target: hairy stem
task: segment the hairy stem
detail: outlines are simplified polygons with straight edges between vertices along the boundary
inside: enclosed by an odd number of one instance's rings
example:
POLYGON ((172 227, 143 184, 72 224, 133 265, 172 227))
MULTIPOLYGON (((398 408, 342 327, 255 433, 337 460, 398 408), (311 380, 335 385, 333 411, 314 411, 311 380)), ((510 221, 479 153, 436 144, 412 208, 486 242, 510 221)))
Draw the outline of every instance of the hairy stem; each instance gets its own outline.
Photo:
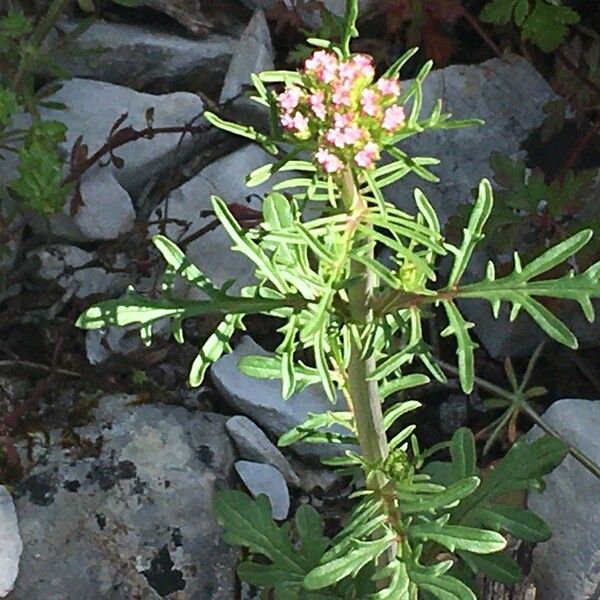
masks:
MULTIPOLYGON (((368 379, 369 374, 375 367, 375 360, 373 356, 365 356, 361 334, 373 318, 371 300, 374 284, 372 275, 367 267, 354 260, 351 265, 351 277, 356 277, 360 280, 348 289, 348 299, 350 314, 354 325, 351 329, 351 354, 347 371, 348 393, 362 455, 368 464, 380 467, 390 453, 384 426, 382 403, 377 383, 368 379)), ((349 169, 344 172, 342 190, 345 207, 352 221, 358 220, 367 209, 366 203, 360 194, 353 172, 349 169)), ((399 524, 399 516, 393 491, 383 475, 368 479, 368 485, 384 502, 391 524, 397 528, 399 524)), ((380 568, 395 559, 396 547, 390 547, 386 553, 380 557, 380 568)), ((383 589, 387 586, 387 581, 379 581, 377 586, 383 589)))
MULTIPOLYGON (((386 459, 389 451, 383 421, 382 404, 376 381, 368 381, 368 376, 375 366, 373 357, 363 357, 364 350, 360 334, 373 318, 370 302, 373 289, 373 279, 367 267, 353 260, 351 268, 351 277, 360 277, 359 282, 351 286, 348 291, 349 308, 355 327, 351 342, 351 355, 348 370, 348 381, 349 393, 357 429, 358 437, 363 456, 370 464, 380 463, 386 459)), ((358 217, 366 208, 364 200, 360 195, 352 171, 348 169, 343 176, 343 199, 351 218, 358 217)))

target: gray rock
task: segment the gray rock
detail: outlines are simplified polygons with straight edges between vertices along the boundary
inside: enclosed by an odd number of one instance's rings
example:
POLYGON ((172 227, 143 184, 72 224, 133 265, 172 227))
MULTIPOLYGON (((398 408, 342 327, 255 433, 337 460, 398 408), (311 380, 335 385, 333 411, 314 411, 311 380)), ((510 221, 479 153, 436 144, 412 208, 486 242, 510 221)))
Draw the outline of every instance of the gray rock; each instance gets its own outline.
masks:
POLYGON ((252 495, 256 497, 262 494, 267 496, 270 502, 272 511, 273 518, 277 520, 283 520, 287 517, 290 507, 290 499, 288 490, 283 476, 275 467, 265 464, 247 461, 239 461, 235 463, 235 468, 238 474, 252 495))
POLYGON ((90 364, 95 365, 102 364, 110 358, 116 355, 125 356, 129 354, 143 349, 144 345, 137 330, 118 327, 108 327, 107 329, 99 330, 90 330, 86 332, 85 344, 86 348, 86 355, 90 364))
POLYGON ((182 600, 196 598, 229 600, 234 596, 236 551, 220 541, 220 529, 211 513, 214 496, 218 489, 230 485, 234 453, 224 427, 225 417, 208 413, 191 413, 181 407, 154 405, 133 405, 136 396, 117 395, 103 398, 94 414, 93 424, 76 430, 82 445, 64 450, 59 443, 50 447, 44 458, 20 485, 21 496, 16 502, 24 545, 20 576, 10 598, 14 600, 72 600, 82 598, 116 600, 130 598, 182 600))
MULTIPOLYGON (((238 40, 229 35, 209 34, 200 38, 190 39, 144 26, 109 22, 98 20, 76 39, 73 55, 63 58, 60 63, 72 76, 88 78, 127 86, 134 89, 166 92, 178 90, 200 91, 215 97, 221 86, 230 61, 238 45, 238 40), (77 56, 77 51, 87 51, 87 55, 77 56), (103 51, 98 53, 89 53, 99 47, 103 51)), ((61 25, 67 31, 71 31, 78 25, 78 21, 68 20, 61 25)))
MULTIPOLYGON (((140 93, 128 88, 109 83, 84 79, 73 79, 62 83, 62 88, 48 99, 67 105, 66 111, 43 109, 41 115, 44 119, 58 119, 68 126, 67 140, 62 147, 67 154, 80 136, 92 154, 104 144, 112 126, 125 113, 129 114, 124 124, 139 130, 147 127, 146 114, 149 109, 154 109, 154 127, 181 126, 199 119, 204 109, 203 101, 194 94, 183 92, 159 95, 140 93)), ((120 147, 115 153, 125 161, 123 167, 118 169, 112 165, 103 169, 111 172, 120 185, 131 194, 136 194, 149 180, 165 171, 176 153, 189 150, 191 146, 189 135, 182 142, 180 133, 159 134, 154 139, 143 139, 120 147)))
MULTIPOLYGON (((411 156, 432 156, 441 159, 441 164, 431 168, 440 178, 440 184, 430 184, 415 176, 409 176, 387 188, 386 196, 391 199, 398 198, 412 207, 412 192, 415 186, 421 188, 436 208, 443 223, 455 212, 460 203, 472 203, 471 190, 476 189, 482 177, 493 177, 488 161, 493 150, 514 158, 526 156, 520 145, 531 132, 540 126, 545 117, 543 105, 556 97, 549 85, 528 61, 521 57, 511 56, 507 58, 489 60, 479 65, 453 65, 430 73, 423 84, 423 115, 428 115, 437 100, 442 98, 444 112, 450 112, 455 119, 482 118, 486 125, 454 130, 431 130, 408 139, 399 146, 411 156)), ((410 80, 403 83, 404 90, 411 84, 410 80)))
POLYGON ((23 550, 23 546, 19 531, 19 527, 14 504, 12 497, 6 488, 0 485, 0 597, 4 598, 12 590, 19 571, 19 561, 23 550))
MULTIPOLYGON (((256 145, 248 145, 233 153, 210 164, 192 179, 172 192, 159 208, 164 215, 167 211, 170 218, 190 223, 191 227, 185 227, 173 222, 166 224, 166 235, 176 242, 207 225, 215 218, 211 216, 201 216, 201 211, 212 211, 211 196, 216 195, 228 203, 238 203, 256 210, 261 209, 261 199, 271 188, 274 182, 279 181, 290 174, 278 174, 263 185, 252 188, 247 187, 245 180, 248 173, 261 166, 273 161, 273 157, 256 145)), ((236 291, 254 281, 252 264, 240 253, 231 250, 232 240, 222 227, 217 227, 187 245, 186 254, 190 261, 195 264, 212 280, 215 285, 220 286, 230 279, 234 279, 236 283, 230 290, 236 291)), ((152 228, 150 234, 158 233, 158 228, 152 228)), ((197 290, 192 290, 192 296, 197 294, 197 290)))
MULTIPOLYGON (((300 16, 308 26, 315 27, 319 27, 322 23, 319 12, 314 3, 311 4, 305 0, 283 0, 286 6, 291 9, 296 8, 300 16)), ((347 0, 323 0, 324 7, 337 16, 343 16, 346 10, 347 0)), ((243 3, 250 8, 260 7, 267 10, 274 7, 278 0, 242 0, 243 3)), ((377 0, 359 0, 360 13, 364 13, 371 8, 376 6, 377 0)))
POLYGON ((448 398, 441 402, 438 413, 439 419, 439 425, 442 432, 450 436, 458 429, 467 423, 468 415, 468 400, 466 396, 462 394, 450 394, 448 398))
POLYGON ((248 418, 241 416, 236 416, 231 418, 227 421, 226 426, 228 432, 232 438, 242 458, 248 460, 268 464, 278 469, 288 483, 297 487, 299 486, 300 480, 285 457, 273 443, 269 439, 263 431, 248 418))
POLYGON ((292 461, 292 466, 300 479, 300 489, 305 492, 310 493, 319 490, 325 493, 330 492, 334 486, 340 486, 342 480, 333 469, 321 468, 315 468, 307 465, 300 460, 292 461))
POLYGON ((81 196, 83 204, 72 217, 68 212, 68 204, 63 212, 51 217, 50 222, 52 230, 55 234, 73 240, 113 240, 133 229, 136 213, 130 195, 120 184, 112 172, 105 168, 93 168, 81 180, 81 196))
POLYGON ((55 282, 64 289, 66 294, 73 294, 80 298, 84 298, 96 294, 118 295, 125 290, 130 278, 124 273, 111 273, 99 266, 92 266, 96 258, 95 254, 84 250, 78 247, 64 244, 55 244, 36 249, 27 255, 29 260, 38 260, 40 267, 36 275, 45 280, 55 282))
POLYGON ((245 86, 251 83, 251 74, 273 69, 273 48, 269 28, 263 10, 257 9, 242 35, 237 49, 232 59, 226 74, 219 102, 223 103, 234 98, 240 94, 245 86))
MULTIPOLYGON (((277 380, 258 379, 249 377, 240 372, 237 365, 242 357, 250 355, 269 355, 250 338, 245 336, 233 352, 223 357, 212 366, 211 373, 214 382, 226 401, 237 411, 246 415, 275 436, 280 436, 306 420, 311 413, 318 414, 332 410, 346 410, 345 404, 341 396, 337 405, 332 406, 321 387, 317 385, 310 386, 285 401, 281 393, 281 382, 277 380)), ((330 456, 348 448, 339 445, 297 444, 292 447, 299 454, 317 456, 330 456)))
MULTIPOLYGON (((600 496, 600 481, 571 456, 567 456, 563 462, 546 480, 546 488, 542 493, 530 492, 527 506, 546 520, 552 531, 552 539, 535 547, 532 571, 540 592, 540 597, 546 600, 597 600, 600 592, 600 508, 597 501, 600 496)), ((544 420, 560 432, 567 441, 587 454, 596 464, 600 464, 600 402, 575 399, 566 399, 554 403, 545 413, 544 420)), ((537 427, 530 433, 531 438, 539 437, 541 432, 537 427)))

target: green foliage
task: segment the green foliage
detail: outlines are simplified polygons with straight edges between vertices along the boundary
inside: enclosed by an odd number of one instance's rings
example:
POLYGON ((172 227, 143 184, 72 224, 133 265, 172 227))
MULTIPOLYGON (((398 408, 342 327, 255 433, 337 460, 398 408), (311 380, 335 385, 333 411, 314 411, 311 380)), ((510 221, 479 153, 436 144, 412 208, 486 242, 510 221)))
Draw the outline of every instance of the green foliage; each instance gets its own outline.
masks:
MULTIPOLYGON (((491 256, 509 256, 516 248, 520 249, 524 258, 529 261, 549 246, 586 228, 597 231, 597 221, 585 216, 585 208, 591 199, 597 170, 587 170, 576 173, 569 171, 563 179, 557 178, 548 184, 541 170, 529 170, 523 161, 511 159, 499 153, 491 153, 490 162, 494 175, 496 201, 492 207, 485 230, 485 238, 481 240, 483 249, 491 256)), ((579 268, 583 268, 595 260, 600 252, 600 239, 594 235, 577 261, 579 268)), ((464 223, 469 219, 470 209, 468 205, 463 205, 455 216, 451 217, 448 229, 450 236, 455 239, 464 223)), ((500 268, 505 272, 509 260, 505 258, 500 268)), ((562 268, 569 268, 566 263, 562 268)))
MULTIPOLYGON (((65 126, 57 121, 41 120, 39 108, 43 106, 62 108, 46 101, 47 95, 56 90, 56 85, 41 87, 37 77, 41 72, 47 76, 64 78, 67 74, 57 64, 56 59, 61 52, 70 52, 70 41, 84 29, 89 23, 64 36, 58 44, 48 45, 45 40, 68 3, 63 0, 53 0, 48 7, 46 13, 37 19, 16 11, 9 11, 0 18, 0 161, 10 153, 18 156, 17 174, 5 189, 0 190, 3 200, 2 220, 7 224, 24 212, 31 210, 42 215, 50 215, 63 209, 70 187, 63 185, 63 173, 64 159, 59 150, 59 144, 65 140, 65 126), (14 203, 5 203, 7 194, 11 196, 14 203)), ((0 247, 6 240, 0 238, 0 247)))
POLYGON ((528 0, 493 0, 484 7, 480 15, 483 21, 499 24, 505 24, 513 21, 520 28, 523 39, 531 41, 543 50, 549 52, 553 50, 563 42, 568 32, 568 26, 578 23, 580 19, 579 15, 572 9, 562 4, 560 0, 536 0, 532 2, 528 0))
MULTIPOLYGON (((456 338, 460 380, 464 391, 472 391, 475 379, 472 326, 461 313, 461 300, 489 301, 496 316, 502 302, 511 303, 513 318, 524 309, 551 337, 571 347, 577 344, 572 332, 539 301, 547 297, 578 302, 587 318, 594 319, 591 299, 600 297, 600 262, 566 272, 564 265, 591 240, 591 230, 579 231, 526 262, 515 253, 513 271, 498 277, 492 263, 481 281, 464 281, 494 210, 491 183, 483 180, 458 245, 443 236, 435 211, 421 190, 415 190, 415 215, 400 210, 383 196, 386 186, 412 173, 428 181, 438 180, 430 169, 439 161, 430 157, 411 157, 401 149, 403 140, 427 130, 472 125, 477 121, 456 122, 436 104, 429 115, 422 116, 423 81, 432 66, 428 62, 402 96, 406 117, 403 126, 390 135, 370 129, 388 160, 368 169, 346 161, 340 170, 327 171, 319 160, 300 160, 320 150, 310 135, 293 139, 280 125, 275 85, 305 85, 299 72, 276 71, 255 75, 256 102, 270 108, 273 128, 267 135, 209 114, 210 123, 257 143, 277 157, 275 163, 255 170, 247 179, 250 186, 267 181, 275 172, 294 171, 292 177, 276 184, 263 202, 263 222, 250 229, 242 228, 223 199, 212 197, 213 211, 232 241, 232 247, 253 263, 256 282, 235 295, 226 286, 218 288, 170 241, 158 235, 153 241, 168 265, 159 297, 147 298, 130 289, 124 297, 87 308, 76 323, 85 329, 137 325, 148 342, 155 322, 170 318, 175 339, 183 342, 182 321, 206 314, 221 315, 222 323, 199 351, 189 381, 198 386, 209 364, 229 350, 230 337, 250 313, 281 318, 281 343, 273 356, 249 356, 239 364, 241 371, 256 377, 282 380, 282 392, 286 399, 309 384, 320 383, 333 404, 345 396, 349 408, 312 416, 279 439, 282 446, 298 443, 336 443, 341 452, 323 462, 355 477, 356 502, 343 528, 329 541, 317 514, 305 506, 298 511, 294 526, 274 524, 266 498, 253 501, 238 492, 225 492, 217 499, 216 511, 228 542, 246 547, 251 555, 238 571, 244 580, 274 590, 274 598, 286 600, 414 600, 422 596, 450 600, 474 600, 468 572, 481 570, 503 581, 515 581, 518 567, 504 553, 504 533, 531 540, 546 539, 549 530, 539 518, 521 507, 502 505, 501 495, 539 486, 542 478, 564 458, 564 445, 551 438, 517 443, 494 469, 484 474, 478 470, 473 436, 466 430, 457 431, 450 445, 451 462, 426 462, 446 445, 421 452, 413 425, 404 421, 421 404, 393 396, 443 376, 423 333, 423 322, 437 309, 443 310, 449 323, 443 334, 456 338), (198 289, 203 299, 190 301, 176 296, 172 287, 177 276, 198 289), (443 277, 437 267, 441 257, 449 255, 453 260, 449 275, 443 277), (390 256, 385 262, 377 260, 376 247, 390 256)), ((350 38, 355 35, 356 2, 351 1, 339 47, 322 40, 310 40, 318 47, 330 47, 329 61, 348 58, 350 38)), ((415 54, 411 50, 393 69, 415 54)))

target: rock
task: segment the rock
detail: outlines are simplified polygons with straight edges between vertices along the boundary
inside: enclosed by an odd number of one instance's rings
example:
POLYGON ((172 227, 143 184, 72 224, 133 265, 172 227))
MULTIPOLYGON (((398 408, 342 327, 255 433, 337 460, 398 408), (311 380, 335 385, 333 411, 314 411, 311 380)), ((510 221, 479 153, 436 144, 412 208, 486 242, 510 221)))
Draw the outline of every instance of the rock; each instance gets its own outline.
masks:
POLYGON ((19 531, 19 526, 12 497, 6 488, 0 485, 0 597, 4 598, 12 590, 19 571, 19 561, 23 550, 23 546, 19 531))
MULTIPOLYGON (((471 190, 476 189, 483 176, 491 178, 493 173, 489 165, 490 154, 494 151, 516 158, 526 156, 520 145, 531 132, 538 128, 546 116, 543 110, 545 102, 557 98, 546 81, 526 59, 514 56, 502 59, 492 59, 478 65, 454 65, 430 72, 423 86, 423 104, 422 115, 428 115, 439 98, 443 99, 443 111, 452 113, 454 119, 482 118, 486 125, 452 130, 430 130, 401 142, 400 147, 411 156, 430 156, 440 158, 441 164, 430 169, 440 177, 440 184, 430 184, 415 176, 409 176, 387 188, 386 196, 390 198, 407 198, 412 209, 412 192, 415 186, 421 188, 436 208, 443 224, 462 202, 472 203, 471 190)), ((407 89, 412 81, 405 81, 402 88, 407 89)))
MULTIPOLYGON (((305 2, 307 0, 283 0, 288 9, 292 9, 297 6, 298 13, 305 23, 307 25, 311 27, 319 27, 323 24, 319 13, 320 7, 315 3, 305 2)), ((322 0, 324 7, 337 16, 343 16, 346 10, 347 0, 322 0)), ((279 0, 242 0, 243 3, 250 8, 254 8, 259 7, 267 10, 273 8, 279 0)), ((376 6, 377 0, 359 0, 359 4, 361 15, 376 6)))
MULTIPOLYGON (((42 109, 41 118, 61 120, 68 128, 67 138, 62 147, 67 155, 80 136, 92 154, 104 144, 112 126, 125 113, 129 114, 124 124, 139 130, 147 127, 146 112, 153 108, 153 127, 181 126, 193 121, 197 122, 204 109, 202 100, 196 95, 184 92, 159 95, 140 93, 128 88, 109 83, 84 79, 74 79, 63 82, 60 90, 47 99, 65 104, 66 110, 42 109)), ((166 170, 175 154, 191 150, 190 136, 182 141, 180 133, 159 134, 152 139, 143 139, 121 146, 115 153, 125 161, 123 167, 118 169, 112 165, 102 170, 111 171, 119 184, 132 195, 138 193, 148 181, 166 170)))
POLYGON ((93 424, 76 430, 77 446, 65 449, 58 443, 49 448, 44 458, 19 486, 20 497, 16 501, 24 547, 20 575, 10 599, 15 600, 72 600, 82 598, 116 600, 131 598, 180 600, 202 598, 229 600, 234 596, 236 551, 220 540, 220 529, 212 514, 214 496, 218 489, 229 485, 234 453, 224 427, 225 417, 208 413, 191 413, 181 407, 158 405, 133 405, 136 396, 115 395, 102 399, 94 413, 93 424))
POLYGON ((110 358, 116 355, 125 356, 131 353, 142 350, 144 346, 138 330, 128 329, 114 326, 101 330, 90 330, 86 332, 85 344, 86 348, 86 355, 90 364, 95 365, 102 364, 110 358))
POLYGON ((468 419, 468 398, 462 394, 451 394, 445 400, 440 403, 438 412, 440 429, 445 434, 450 436, 458 429, 466 424, 468 419))
POLYGON ((237 97, 242 91, 244 86, 251 84, 251 74, 274 69, 273 56, 273 48, 269 28, 263 10, 257 9, 242 35, 237 49, 232 59, 226 74, 220 98, 220 104, 237 97))
POLYGON ((73 294, 81 299, 95 294, 118 295, 125 291, 130 278, 124 273, 111 273, 99 266, 93 266, 96 260, 95 254, 86 251, 78 247, 64 244, 56 244, 42 247, 27 254, 28 260, 38 260, 40 267, 37 274, 41 279, 54 282, 64 289, 66 294, 73 294))
MULTIPOLYGON (((281 393, 281 382, 277 380, 258 379, 249 377, 240 372, 237 365, 242 357, 250 355, 269 355, 247 335, 242 339, 233 352, 219 359, 211 368, 212 379, 225 400, 237 411, 248 416, 271 434, 278 437, 304 422, 310 414, 318 414, 333 410, 346 410, 345 404, 341 396, 337 406, 332 406, 321 387, 317 385, 310 386, 285 401, 281 393)), ((295 444, 292 449, 305 456, 331 456, 346 450, 348 446, 325 444, 295 444)))
POLYGON ((141 0, 140 4, 161 12, 171 17, 180 23, 189 30, 192 34, 203 34, 211 27, 211 23, 203 14, 200 9, 200 2, 197 0, 141 0))
MULTIPOLYGON (((76 39, 73 53, 68 57, 63 57, 60 65, 75 77, 83 77, 127 86, 140 91, 166 92, 186 90, 191 91, 199 90, 210 96, 217 97, 230 61, 238 45, 238 40, 229 35, 209 34, 200 38, 191 39, 145 26, 109 22, 97 20, 76 39), (89 53, 98 48, 104 49, 101 53, 89 53), (87 55, 76 55, 83 50, 87 55)), ((72 31, 80 22, 69 20, 61 24, 65 31, 72 31)))
POLYGON ((344 481, 341 478, 333 469, 321 468, 316 468, 309 466, 298 460, 292 462, 292 466, 300 479, 300 489, 306 493, 321 492, 327 494, 335 487, 342 486, 344 481))
POLYGON ((247 460, 264 463, 272 466, 278 469, 288 483, 297 487, 301 483, 298 477, 291 467, 288 461, 275 445, 271 442, 264 432, 249 419, 242 416, 236 416, 229 419, 226 424, 226 428, 233 440, 242 458, 247 460))
MULTIPOLYGON (((176 242, 181 239, 205 227, 213 220, 215 216, 201 216, 202 211, 212 211, 211 196, 216 195, 228 203, 237 203, 255 210, 260 210, 262 196, 271 190, 273 183, 289 177, 288 173, 278 174, 262 185, 252 188, 247 187, 245 180, 246 175, 258 167, 273 161, 273 157, 256 145, 247 145, 237 151, 210 164, 196 176, 179 188, 170 193, 168 198, 158 209, 164 214, 167 201, 169 219, 191 223, 190 227, 180 225, 172 221, 166 225, 166 235, 176 242)), ((219 287, 232 278, 236 284, 230 289, 236 293, 242 287, 254 281, 252 264, 240 253, 231 250, 232 240, 222 227, 217 227, 187 245, 186 254, 190 261, 195 264, 219 287)), ((158 227, 149 230, 152 235, 158 232, 158 227)), ((193 289, 192 296, 198 293, 193 289)))
POLYGON ((275 520, 283 520, 287 518, 290 507, 290 499, 288 490, 283 476, 275 467, 265 464, 247 461, 239 461, 235 463, 235 468, 238 474, 252 495, 256 497, 262 494, 266 495, 270 501, 273 517, 275 520))
MULTIPOLYGON (((540 597, 546 600, 597 600, 600 589, 600 508, 597 501, 600 496, 600 481, 571 456, 567 456, 561 465, 546 478, 546 488, 542 493, 530 492, 527 505, 548 523, 553 534, 549 541, 537 545, 534 551, 533 574, 539 589, 540 597)), ((588 455, 596 464, 600 464, 600 402, 575 399, 566 399, 554 403, 545 413, 544 420, 560 432, 564 439, 588 455)), ((530 434, 531 438, 539 437, 541 432, 536 426, 530 434)))

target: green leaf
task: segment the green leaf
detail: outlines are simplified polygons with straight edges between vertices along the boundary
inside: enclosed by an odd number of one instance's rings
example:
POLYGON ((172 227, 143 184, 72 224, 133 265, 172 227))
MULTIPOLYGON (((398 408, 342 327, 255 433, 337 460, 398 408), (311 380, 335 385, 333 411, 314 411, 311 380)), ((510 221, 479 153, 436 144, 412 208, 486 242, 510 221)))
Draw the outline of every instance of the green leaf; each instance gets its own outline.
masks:
POLYGON ((351 413, 338 411, 335 412, 329 411, 326 413, 311 415, 304 422, 290 430, 279 438, 277 446, 286 447, 298 442, 319 443, 347 443, 352 444, 356 443, 356 438, 350 434, 354 434, 353 418, 351 413), (344 428, 349 432, 348 434, 340 433, 340 428, 344 428))
POLYGON ((511 492, 535 488, 540 480, 560 464, 566 454, 566 448, 562 442, 550 436, 544 436, 529 445, 523 438, 514 444, 503 459, 494 468, 489 470, 480 487, 454 511, 453 522, 462 522, 471 518, 471 512, 482 505, 489 506, 489 502, 495 498, 511 492))
POLYGON ((222 356, 225 352, 229 350, 229 343, 234 332, 238 329, 243 329, 242 315, 226 315, 219 324, 216 329, 203 344, 192 364, 189 375, 189 383, 191 387, 197 387, 202 384, 207 369, 222 356))
MULTIPOLYGON (((512 20, 513 14, 517 6, 524 2, 521 0, 491 0, 484 8, 480 14, 480 17, 484 22, 500 24, 507 24, 512 20)), ((529 0, 525 0, 526 4, 529 0)), ((519 9, 521 12, 522 8, 519 9)))
MULTIPOLYGON (((315 510, 307 506, 302 507, 297 511, 295 522, 299 538, 297 546, 291 538, 288 525, 279 527, 272 518, 270 505, 266 496, 261 495, 255 501, 241 492, 226 489, 217 494, 214 509, 218 520, 224 529, 223 539, 229 544, 243 546, 253 553, 268 559, 270 563, 250 561, 241 564, 237 570, 241 579, 252 584, 276 589, 276 598, 282 597, 279 592, 296 593, 289 598, 297 598, 303 587, 302 583, 307 574, 318 564, 324 551, 328 545, 328 539, 323 536, 323 526, 315 510)), ((305 600, 334 600, 337 596, 323 595, 307 595, 305 600)))
POLYGON ((256 298, 240 298, 228 297, 222 300, 214 301, 190 301, 162 299, 148 299, 130 290, 120 299, 102 302, 89 308, 81 314, 76 323, 78 327, 85 329, 101 329, 110 326, 144 325, 167 317, 189 318, 209 314, 242 314, 268 312, 286 306, 287 301, 283 300, 256 298))
POLYGON ((478 475, 478 470, 476 464, 476 450, 474 437, 471 431, 467 428, 459 428, 453 435, 450 450, 454 474, 457 479, 461 479, 478 475))
POLYGON ((17 97, 13 91, 3 87, 0 87, 0 126, 6 125, 9 123, 12 116, 19 108, 17 97))
POLYGON ((460 501, 469 496, 477 489, 480 484, 480 479, 477 477, 468 477, 452 484, 442 491, 437 493, 419 496, 417 500, 404 502, 402 506, 402 510, 404 514, 427 513, 432 514, 443 509, 447 509, 457 505, 460 501))
POLYGON ((418 409, 423 405, 417 401, 405 401, 403 402, 399 402, 387 410, 384 415, 384 427, 386 431, 401 417, 408 413, 418 409))
POLYGON ((479 554, 488 554, 497 552, 506 548, 506 541, 498 532, 457 525, 446 525, 439 522, 431 522, 410 526, 407 531, 409 538, 416 540, 433 541, 442 545, 452 552, 457 549, 470 551, 479 554))
POLYGON ((482 506, 476 509, 472 512, 471 517, 483 526, 498 531, 505 531, 515 537, 524 540, 534 542, 540 542, 545 541, 550 538, 551 532, 546 522, 531 511, 524 508, 511 506, 494 505, 492 506, 482 506))
POLYGON ((447 315, 449 323, 448 327, 440 334, 443 336, 454 335, 457 342, 457 348, 459 375, 462 389, 466 393, 471 393, 474 386, 474 350, 478 347, 469 335, 469 329, 473 327, 473 323, 466 321, 454 303, 450 301, 444 301, 443 305, 447 315))
POLYGON ((288 287, 281 275, 258 244, 251 240, 242 229, 229 210, 226 204, 219 198, 213 195, 212 200, 213 208, 217 217, 229 235, 235 243, 234 248, 245 255, 257 266, 261 273, 266 277, 276 286, 278 290, 283 292, 288 291, 288 287))
POLYGON ((356 542, 356 547, 340 558, 333 560, 314 569, 304 578, 304 586, 310 590, 318 590, 335 584, 350 575, 355 575, 367 564, 374 561, 394 543, 395 538, 394 534, 390 533, 378 540, 369 542, 356 542))
POLYGON ((572 9, 566 6, 552 4, 545 0, 536 0, 535 8, 523 24, 522 35, 524 39, 529 39, 543 50, 547 52, 550 52, 557 48, 564 40, 568 32, 568 26, 578 23, 580 19, 579 15, 572 9))
POLYGON ((162 235, 157 235, 152 238, 153 243, 161 253, 165 260, 175 271, 179 275, 187 281, 201 290, 210 298, 217 299, 226 297, 226 294, 214 286, 210 280, 193 264, 188 260, 183 252, 174 242, 162 235))
POLYGON ((464 551, 459 551, 458 554, 460 558, 464 560, 474 573, 483 573, 494 580, 509 585, 513 585, 519 582, 523 576, 520 568, 516 561, 502 552, 484 555, 480 555, 464 551))
POLYGON ((448 282, 448 287, 451 288, 457 286, 469 263, 475 248, 479 242, 483 239, 483 229, 490 215, 493 205, 493 194, 490 182, 486 178, 480 182, 478 198, 472 211, 467 227, 464 231, 462 244, 460 248, 456 253, 455 261, 448 282))

